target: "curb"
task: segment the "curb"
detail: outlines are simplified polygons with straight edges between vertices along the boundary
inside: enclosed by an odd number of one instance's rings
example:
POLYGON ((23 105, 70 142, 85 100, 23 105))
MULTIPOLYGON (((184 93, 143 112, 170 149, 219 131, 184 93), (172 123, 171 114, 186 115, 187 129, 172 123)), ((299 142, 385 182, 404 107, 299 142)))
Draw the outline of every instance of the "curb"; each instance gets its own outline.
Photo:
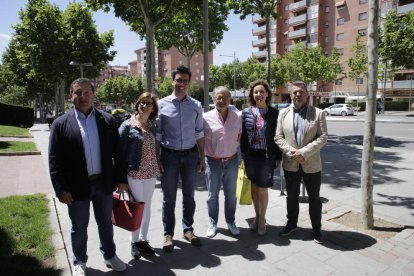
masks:
POLYGON ((0 156, 17 156, 34 155, 41 155, 41 152, 39 151, 32 151, 28 152, 18 152, 6 153, 0 152, 0 156))
POLYGON ((56 199, 52 194, 47 194, 47 198, 49 202, 49 219, 50 225, 53 230, 53 233, 51 238, 53 244, 55 248, 55 259, 56 263, 55 268, 59 270, 59 275, 65 276, 66 275, 71 275, 71 270, 70 261, 67 250, 64 243, 63 236, 59 219, 58 212, 56 205, 56 199))

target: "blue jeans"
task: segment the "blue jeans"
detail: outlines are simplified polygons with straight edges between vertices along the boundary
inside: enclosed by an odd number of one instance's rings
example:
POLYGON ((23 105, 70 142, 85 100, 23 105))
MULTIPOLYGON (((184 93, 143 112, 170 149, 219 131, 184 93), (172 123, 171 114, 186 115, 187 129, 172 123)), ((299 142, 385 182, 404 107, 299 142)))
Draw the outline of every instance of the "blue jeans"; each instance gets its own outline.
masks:
POLYGON ((161 156, 161 160, 164 170, 161 177, 161 187, 163 191, 163 200, 162 217, 164 228, 164 235, 174 235, 175 221, 175 212, 176 198, 179 176, 181 176, 182 184, 183 204, 183 214, 182 223, 183 231, 193 231, 192 225, 196 206, 194 199, 194 194, 195 184, 197 180, 197 175, 199 163, 199 155, 198 151, 184 154, 180 153, 165 151, 163 149, 161 156))
POLYGON ((100 249, 105 259, 109 259, 115 256, 115 245, 113 239, 113 226, 111 221, 112 209, 112 194, 104 194, 103 184, 100 182, 103 180, 98 180, 91 183, 91 198, 88 200, 77 200, 68 205, 69 216, 71 220, 72 224, 71 236, 73 256, 73 263, 76 264, 80 261, 86 263, 88 258, 87 253, 87 243, 88 235, 87 231, 90 215, 90 202, 92 202, 96 221, 97 222, 100 241, 100 249))
POLYGON ((218 198, 221 186, 222 184, 225 198, 225 218, 227 223, 231 223, 235 221, 235 214, 237 201, 236 196, 236 190, 238 171, 238 163, 239 161, 237 157, 232 160, 223 162, 218 160, 214 160, 206 156, 206 184, 208 192, 208 198, 207 202, 209 218, 209 222, 212 224, 217 224, 218 220, 219 206, 219 198, 218 198))

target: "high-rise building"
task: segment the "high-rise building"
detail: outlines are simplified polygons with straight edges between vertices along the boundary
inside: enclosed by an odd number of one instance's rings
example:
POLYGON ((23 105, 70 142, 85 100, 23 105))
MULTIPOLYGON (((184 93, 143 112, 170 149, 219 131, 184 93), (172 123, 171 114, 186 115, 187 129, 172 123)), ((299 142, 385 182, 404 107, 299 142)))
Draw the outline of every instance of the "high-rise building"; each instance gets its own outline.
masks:
MULTIPOLYGON (((155 50, 156 54, 156 75, 162 78, 166 77, 171 77, 172 70, 181 65, 187 66, 187 58, 180 53, 177 48, 173 47, 173 48, 166 50, 155 50)), ((199 87, 204 87, 204 71, 203 54, 200 52, 196 52, 191 59, 190 64, 190 69, 192 73, 192 80, 196 81, 199 87)), ((135 50, 137 56, 136 60, 129 63, 130 67, 131 75, 137 75, 145 78, 146 70, 146 48, 142 48, 135 50)), ((209 51, 209 65, 213 63, 213 53, 209 51)))
MULTIPOLYGON (((345 72, 349 71, 347 64, 348 59, 352 56, 351 48, 355 41, 356 36, 360 36, 362 41, 366 41, 368 30, 368 0, 282 0, 277 7, 278 19, 271 22, 270 39, 271 53, 273 57, 277 53, 283 56, 296 44, 300 42, 306 43, 308 47, 321 46, 325 55, 330 55, 334 47, 338 49, 340 54, 340 61, 344 68, 345 72)), ((327 84, 319 82, 313 86, 311 95, 314 102, 343 102, 362 98, 366 95, 367 83, 366 76, 353 81, 347 78, 327 84)), ((258 38, 251 43, 258 50, 253 53, 259 61, 266 62, 266 43, 265 20, 259 16, 253 16, 253 24, 257 25, 252 34, 258 38)), ((388 83, 385 96, 389 98, 405 98, 410 88, 407 73, 414 74, 414 70, 405 70, 397 73, 403 74, 402 80, 394 80, 388 83)), ((397 9, 397 13, 401 15, 414 9, 414 0, 380 0, 381 18, 391 9, 397 9)), ((279 102, 287 101, 288 96, 288 87, 281 87, 275 99, 279 102)), ((378 89, 380 98, 382 94, 382 85, 379 81, 378 89)))
POLYGON ((95 84, 96 88, 98 88, 108 79, 120 76, 126 76, 130 75, 130 71, 128 67, 129 66, 113 65, 107 65, 106 67, 101 70, 100 74, 95 80, 95 84))

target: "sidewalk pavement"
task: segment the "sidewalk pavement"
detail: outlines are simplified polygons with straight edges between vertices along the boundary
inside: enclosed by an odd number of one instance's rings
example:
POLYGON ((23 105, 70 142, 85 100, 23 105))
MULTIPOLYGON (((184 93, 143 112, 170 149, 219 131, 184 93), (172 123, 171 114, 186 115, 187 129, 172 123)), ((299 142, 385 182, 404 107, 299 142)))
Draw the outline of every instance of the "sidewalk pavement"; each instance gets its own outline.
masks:
MULTIPOLYGON (((279 184, 279 176, 275 177, 276 186, 269 190, 269 204, 267 214, 267 235, 260 237, 249 230, 248 225, 254 214, 253 206, 237 206, 236 221, 241 231, 240 237, 232 237, 226 227, 223 212, 223 195, 220 196, 220 213, 218 234, 211 239, 205 237, 208 221, 206 204, 207 194, 202 175, 196 185, 195 199, 197 203, 194 226, 195 233, 202 238, 203 247, 193 247, 182 238, 181 219, 181 192, 177 193, 175 248, 172 253, 162 252, 163 232, 161 217, 162 191, 157 182, 152 205, 152 215, 149 233, 150 243, 156 251, 156 257, 144 258, 133 260, 130 256, 129 232, 115 227, 115 240, 118 256, 128 264, 127 272, 121 274, 113 272, 104 265, 102 256, 99 250, 99 241, 96 224, 91 217, 89 230, 87 275, 253 275, 414 275, 414 223, 413 204, 394 204, 391 209, 376 205, 374 215, 393 222, 408 226, 404 230, 388 240, 380 240, 351 228, 328 220, 351 211, 359 211, 349 196, 345 187, 340 193, 334 191, 329 185, 322 184, 321 196, 330 199, 323 206, 323 219, 322 223, 326 240, 323 245, 313 242, 307 204, 301 204, 299 230, 287 238, 278 236, 278 232, 285 223, 286 208, 285 197, 280 195, 279 184)), ((70 223, 66 206, 60 203, 54 197, 47 171, 47 142, 49 133, 47 124, 38 124, 30 129, 38 148, 42 152, 42 156, 0 156, 0 170, 2 177, 0 181, 0 196, 18 194, 47 193, 50 199, 51 223, 54 230, 53 240, 57 251, 57 268, 62 269, 62 275, 70 275, 71 246, 70 241, 70 223)), ((409 198, 413 190, 411 183, 407 183, 405 187, 409 198)), ((379 188, 389 189, 397 183, 388 182, 379 188)))

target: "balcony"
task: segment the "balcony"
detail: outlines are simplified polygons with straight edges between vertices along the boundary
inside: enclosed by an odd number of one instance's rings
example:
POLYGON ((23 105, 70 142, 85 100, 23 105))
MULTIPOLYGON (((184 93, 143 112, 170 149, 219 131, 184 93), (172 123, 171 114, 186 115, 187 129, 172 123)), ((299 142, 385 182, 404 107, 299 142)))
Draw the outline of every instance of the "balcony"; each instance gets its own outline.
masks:
POLYGON ((292 39, 301 37, 306 36, 306 28, 302 28, 304 29, 300 29, 295 31, 290 31, 288 34, 288 39, 292 39))
POLYGON ((307 18, 307 14, 305 12, 304 14, 291 18, 288 19, 288 24, 291 26, 298 25, 306 22, 307 18))
POLYGON ((252 20, 254 24, 256 24, 260 23, 265 22, 266 19, 262 17, 261 16, 256 14, 257 15, 254 15, 252 20))
POLYGON ((413 10, 414 10, 414 3, 410 3, 412 4, 409 4, 397 7, 397 14, 405 14, 413 10))
POLYGON ((305 0, 303 0, 292 4, 290 4, 288 8, 290 12, 297 11, 302 9, 306 9, 307 7, 307 1, 305 0))
POLYGON ((255 35, 264 34, 266 31, 266 25, 256 28, 255 27, 252 31, 252 34, 255 35))
POLYGON ((252 42, 252 46, 255 47, 257 47, 262 46, 266 44, 266 38, 263 38, 252 42))
POLYGON ((266 57, 267 53, 267 51, 260 51, 256 52, 253 52, 253 55, 257 58, 261 58, 266 57))

